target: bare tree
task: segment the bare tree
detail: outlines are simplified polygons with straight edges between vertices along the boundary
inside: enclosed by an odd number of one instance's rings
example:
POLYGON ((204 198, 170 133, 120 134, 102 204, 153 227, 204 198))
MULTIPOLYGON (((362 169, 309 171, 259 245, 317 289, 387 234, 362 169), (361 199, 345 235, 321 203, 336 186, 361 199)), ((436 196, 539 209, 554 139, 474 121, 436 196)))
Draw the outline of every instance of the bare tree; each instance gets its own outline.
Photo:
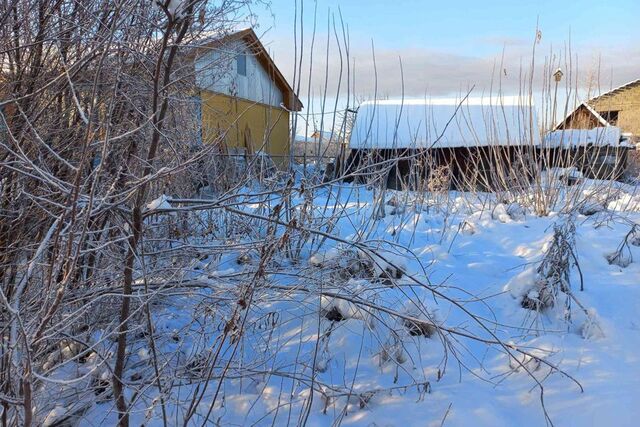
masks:
MULTIPOLYGON (((335 409, 333 422, 339 424, 355 401, 363 409, 375 395, 415 388, 423 398, 433 386, 422 369, 405 373, 406 349, 417 338, 435 341, 442 359, 435 367, 439 381, 452 358, 462 367, 467 343, 478 344, 515 360, 514 369, 524 370, 538 390, 544 409, 544 385, 527 361, 576 381, 542 355, 501 340, 495 333, 498 323, 472 313, 467 302, 485 302, 482 296, 451 297, 443 284, 429 281, 428 264, 395 235, 379 240, 375 234, 384 215, 396 215, 400 225, 413 223, 423 209, 442 212, 445 219, 438 241, 451 245, 466 224, 447 224, 452 211, 449 188, 453 178, 447 168, 437 168, 428 151, 409 153, 414 176, 393 191, 387 189, 388 177, 398 169, 398 159, 372 151, 350 165, 347 142, 355 114, 355 65, 350 53, 348 29, 340 14, 328 18, 326 45, 318 47, 315 24, 310 36, 303 26, 304 1, 296 4, 294 87, 311 99, 312 62, 335 55, 341 64, 339 76, 322 75, 319 128, 335 133, 341 144, 334 175, 322 178, 309 168, 275 171, 262 156, 249 156, 239 169, 221 150, 225 129, 200 145, 192 143, 202 136, 193 56, 208 40, 226 35, 240 23, 251 22, 251 0, 159 0, 153 1, 7 0, 0 6, 0 122, 4 131, 0 145, 0 415, 2 426, 78 423, 90 416, 127 426, 141 419, 161 419, 164 425, 214 423, 229 387, 253 387, 259 402, 268 385, 277 384, 277 404, 259 419, 305 425, 317 401, 335 409), (358 389, 355 377, 334 383, 325 377, 331 337, 340 321, 356 319, 370 343, 377 346, 376 361, 395 370, 394 385, 385 389, 358 389), (462 314, 473 328, 451 326, 437 317, 420 292, 462 314), (347 205, 360 205, 361 194, 373 195, 374 209, 353 212, 347 205), (347 239, 336 226, 340 220, 357 225, 355 235, 347 239), (417 271, 409 271, 397 262, 399 254, 416 262, 417 271), (331 95, 329 81, 335 77, 337 91, 331 95), (93 410, 96 404, 108 408, 103 414, 93 410), (238 268, 232 271, 221 269, 230 263, 238 268)), ((560 182, 549 188, 531 170, 543 166, 529 155, 533 138, 528 134, 517 156, 505 160, 491 148, 487 155, 499 165, 489 174, 462 179, 468 203, 480 198, 486 211, 508 202, 519 202, 543 216, 558 205, 570 214, 586 204, 578 189, 572 193, 560 182)), ((559 280, 552 292, 576 298, 564 284, 577 261, 561 255, 574 248, 572 229, 564 232, 539 273, 559 280)), ((523 72, 523 96, 532 96, 533 75, 523 72)), ((292 116, 292 140, 299 120, 311 121, 312 111, 292 116)), ((327 154, 318 149, 314 160, 319 164, 327 154)), ((532 120, 530 112, 521 111, 523 123, 532 120)), ((606 200, 614 190, 602 188, 606 200)))

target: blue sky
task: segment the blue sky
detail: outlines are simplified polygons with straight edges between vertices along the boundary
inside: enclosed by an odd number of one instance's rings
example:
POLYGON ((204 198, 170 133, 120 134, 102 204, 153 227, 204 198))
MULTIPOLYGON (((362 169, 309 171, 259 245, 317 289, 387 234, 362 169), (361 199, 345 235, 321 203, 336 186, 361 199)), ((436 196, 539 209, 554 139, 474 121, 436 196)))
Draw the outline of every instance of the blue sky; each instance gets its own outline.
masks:
MULTIPOLYGON (((639 39, 640 27, 637 22, 640 11, 640 2, 636 0, 610 1, 605 0, 593 1, 540 0, 536 1, 477 1, 473 0, 455 1, 389 0, 318 0, 319 21, 324 23, 329 9, 335 12, 340 8, 356 42, 369 41, 372 37, 379 47, 391 47, 431 46, 452 49, 459 53, 474 54, 487 52, 487 41, 508 40, 531 40, 538 19, 544 36, 563 44, 571 34, 574 42, 581 44, 613 45, 620 43, 630 43, 639 39)), ((263 28, 273 27, 271 33, 275 39, 291 36, 295 0, 276 0, 270 5, 275 19, 267 14, 262 6, 257 8, 263 28)), ((304 4, 307 23, 312 23, 314 1, 306 0, 304 4)))
MULTIPOLYGON (((442 50, 455 55, 481 57, 487 55, 498 55, 504 45, 523 44, 530 45, 535 33, 537 20, 546 46, 550 43, 560 48, 571 38, 572 45, 581 52, 591 49, 595 51, 615 50, 640 43, 640 26, 637 21, 640 14, 640 0, 608 1, 548 1, 472 1, 370 0, 317 0, 319 37, 324 36, 328 11, 335 13, 340 9, 350 31, 352 46, 356 49, 367 48, 372 39, 377 48, 401 51, 412 49, 442 50)), ((278 55, 290 50, 293 45, 293 25, 295 0, 273 0, 270 13, 259 5, 254 9, 259 15, 258 21, 265 40, 278 55)), ((314 1, 306 0, 304 4, 305 10, 305 30, 310 33, 313 23, 314 1)))
MULTIPOLYGON (((474 85, 476 93, 487 91, 499 73, 504 92, 512 94, 520 90, 522 70, 529 68, 537 22, 542 36, 536 47, 536 91, 540 91, 547 73, 542 65, 548 60, 569 71, 572 81, 580 87, 580 98, 640 77, 640 26, 637 22, 640 12, 640 0, 606 1, 547 1, 501 1, 337 0, 317 0, 318 18, 312 85, 313 101, 302 99, 305 104, 318 109, 318 95, 324 91, 325 65, 329 70, 328 98, 344 100, 344 84, 340 93, 336 91, 340 64, 335 41, 331 40, 329 64, 324 61, 327 17, 340 11, 349 30, 352 61, 356 66, 356 91, 360 99, 379 97, 398 97, 402 92, 399 62, 401 57, 404 68, 404 90, 407 97, 459 95, 474 85), (373 78, 372 40, 375 46, 378 80, 373 78), (572 68, 566 62, 569 44, 571 48, 572 68)), ((253 9, 258 16, 258 32, 286 76, 291 79, 293 72, 293 28, 295 0, 273 0, 269 11, 258 5, 253 9)), ((305 49, 307 53, 303 65, 304 83, 309 72, 308 54, 313 22, 314 0, 304 0, 305 49)), ((306 95, 306 83, 300 94, 306 95)))

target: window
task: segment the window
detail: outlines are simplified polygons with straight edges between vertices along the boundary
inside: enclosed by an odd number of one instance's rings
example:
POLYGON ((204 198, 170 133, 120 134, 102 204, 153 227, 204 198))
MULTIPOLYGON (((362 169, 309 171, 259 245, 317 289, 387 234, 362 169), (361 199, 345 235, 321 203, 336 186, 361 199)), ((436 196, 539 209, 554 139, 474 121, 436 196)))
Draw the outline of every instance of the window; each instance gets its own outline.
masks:
POLYGON ((246 76, 247 74, 247 61, 246 54, 243 53, 236 56, 236 60, 237 70, 238 75, 246 76))
POLYGON ((610 124, 614 126, 616 126, 618 122, 618 119, 619 111, 604 111, 598 113, 610 124))

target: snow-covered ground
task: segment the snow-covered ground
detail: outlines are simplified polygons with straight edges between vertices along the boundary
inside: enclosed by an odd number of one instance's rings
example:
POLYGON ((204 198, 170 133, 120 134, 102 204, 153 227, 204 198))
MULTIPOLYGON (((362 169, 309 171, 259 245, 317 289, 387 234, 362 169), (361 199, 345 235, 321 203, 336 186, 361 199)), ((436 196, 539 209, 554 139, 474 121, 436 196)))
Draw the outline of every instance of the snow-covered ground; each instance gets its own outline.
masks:
MULTIPOLYGON (((187 270, 176 277, 157 278, 152 314, 164 397, 160 400, 156 384, 143 381, 155 372, 147 337, 141 330, 127 363, 128 400, 135 400, 131 425, 163 425, 162 400, 168 425, 203 425, 266 425, 463 426, 538 426, 550 422, 557 426, 636 426, 640 414, 640 232, 628 234, 640 220, 640 202, 632 187, 571 214, 552 213, 540 218, 521 206, 496 204, 488 195, 440 194, 438 200, 413 200, 411 194, 388 192, 383 217, 371 191, 346 184, 318 190, 312 200, 296 193, 291 201, 316 219, 308 223, 326 234, 313 234, 280 226, 269 229, 261 217, 270 217, 279 199, 244 205, 241 209, 254 215, 254 228, 238 231, 239 239, 211 237, 204 231, 221 225, 214 211, 201 215, 200 232, 188 243, 200 248, 187 270), (523 297, 535 298, 541 277, 535 272, 553 244, 554 226, 575 225, 568 287, 556 296, 555 305, 540 312, 523 307, 523 297), (626 240, 618 259, 612 255, 626 240)), ((82 415, 82 425, 113 425, 117 418, 108 391, 82 415)), ((95 353, 85 363, 58 371, 61 380, 73 371, 78 378, 104 368, 95 353)), ((94 398, 61 398, 55 413, 94 398)), ((112 343, 94 335, 95 348, 107 354, 112 343)), ((60 385, 61 397, 68 386, 60 385)))

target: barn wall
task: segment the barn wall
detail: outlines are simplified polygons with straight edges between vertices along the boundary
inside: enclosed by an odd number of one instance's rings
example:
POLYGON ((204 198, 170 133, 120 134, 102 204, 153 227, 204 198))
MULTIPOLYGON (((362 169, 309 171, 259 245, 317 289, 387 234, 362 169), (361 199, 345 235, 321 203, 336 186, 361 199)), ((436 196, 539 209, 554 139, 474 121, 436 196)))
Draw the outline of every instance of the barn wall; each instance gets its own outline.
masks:
POLYGON ((582 146, 568 149, 562 148, 547 149, 543 151, 539 151, 539 157, 542 159, 544 168, 555 167, 566 168, 573 167, 577 168, 586 178, 595 179, 609 179, 618 180, 623 179, 628 162, 629 149, 624 147, 615 147, 605 146, 601 147, 593 146, 582 146))
POLYGON ((493 147, 454 147, 423 149, 352 149, 345 164, 346 182, 354 180, 353 172, 360 171, 355 179, 360 182, 368 182, 389 165, 388 160, 396 160, 388 175, 387 188, 399 189, 407 186, 413 189, 425 189, 434 190, 444 184, 450 189, 461 190, 498 190, 518 184, 532 175, 533 170, 529 170, 530 163, 521 161, 532 156, 532 147, 499 146, 493 147))
POLYGON ((270 155, 279 167, 283 168, 288 165, 290 147, 289 122, 289 112, 284 109, 248 101, 208 91, 201 91, 202 105, 202 130, 204 143, 210 143, 216 139, 218 135, 226 134, 224 138, 224 147, 230 151, 254 153, 261 149, 270 155), (251 146, 247 147, 245 142, 251 140, 251 146))

